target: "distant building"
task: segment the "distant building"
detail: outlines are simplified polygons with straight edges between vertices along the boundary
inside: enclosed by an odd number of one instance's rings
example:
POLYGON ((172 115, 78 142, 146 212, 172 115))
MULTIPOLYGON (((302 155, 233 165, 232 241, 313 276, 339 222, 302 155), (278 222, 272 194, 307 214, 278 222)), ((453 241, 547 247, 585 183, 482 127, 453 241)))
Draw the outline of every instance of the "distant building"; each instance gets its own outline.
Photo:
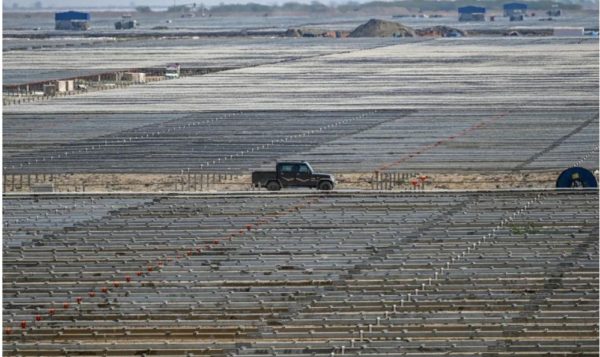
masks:
POLYGON ((560 16, 562 15, 562 11, 558 6, 557 4, 554 4, 550 10, 546 11, 547 15, 549 16, 553 16, 555 17, 560 16))
POLYGON ((522 3, 518 3, 514 2, 516 3, 508 3, 503 5, 504 17, 510 17, 511 15, 515 15, 519 14, 524 15, 526 12, 528 7, 527 4, 522 3))
POLYGON ((470 6, 463 7, 459 7, 458 10, 459 17, 459 21, 463 22, 466 21, 485 21, 485 14, 486 10, 484 7, 470 6))
POLYGON ((67 12, 61 12, 55 13, 55 30, 88 30, 90 27, 90 14, 85 12, 69 11, 67 12))
POLYGON ((510 21, 523 21, 526 14, 527 8, 527 4, 519 3, 506 3, 508 4, 504 4, 503 8, 505 17, 509 17, 510 21))

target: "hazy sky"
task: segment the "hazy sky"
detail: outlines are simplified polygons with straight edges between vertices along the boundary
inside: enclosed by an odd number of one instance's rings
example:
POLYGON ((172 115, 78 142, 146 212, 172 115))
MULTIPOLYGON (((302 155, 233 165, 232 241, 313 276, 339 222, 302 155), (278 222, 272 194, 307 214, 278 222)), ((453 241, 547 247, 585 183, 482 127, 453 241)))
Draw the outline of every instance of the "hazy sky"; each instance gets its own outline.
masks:
MULTIPOLYGON (((3 0, 3 7, 11 9, 15 3, 22 7, 33 7, 35 3, 39 1, 43 7, 67 7, 78 8, 101 7, 141 5, 146 5, 156 7, 166 7, 174 4, 181 5, 194 3, 208 5, 213 5, 221 3, 242 3, 251 2, 267 4, 285 3, 291 0, 206 0, 202 1, 194 0, 3 0)), ((347 2, 347 0, 321 0, 320 2, 328 4, 342 2, 347 2)), ((311 0, 293 0, 296 2, 307 3, 311 2, 311 0)), ((361 0, 356 1, 361 3, 361 0)))
MULTIPOLYGON (((97 7, 102 8, 144 5, 160 8, 164 8, 175 4, 180 5, 195 3, 209 6, 221 3, 243 3, 252 2, 266 4, 280 4, 291 1, 305 3, 309 3, 313 0, 206 0, 202 1, 186 0, 3 0, 3 6, 8 9, 13 8, 13 4, 17 4, 21 7, 33 7, 38 1, 44 7, 73 8, 73 9, 84 8, 92 8, 97 7)), ((348 2, 350 0, 319 0, 319 2, 327 4, 342 3, 348 2)), ((580 2, 593 3, 597 4, 599 0, 561 0, 564 2, 580 2)), ((365 2, 369 0, 352 0, 356 2, 365 2)))

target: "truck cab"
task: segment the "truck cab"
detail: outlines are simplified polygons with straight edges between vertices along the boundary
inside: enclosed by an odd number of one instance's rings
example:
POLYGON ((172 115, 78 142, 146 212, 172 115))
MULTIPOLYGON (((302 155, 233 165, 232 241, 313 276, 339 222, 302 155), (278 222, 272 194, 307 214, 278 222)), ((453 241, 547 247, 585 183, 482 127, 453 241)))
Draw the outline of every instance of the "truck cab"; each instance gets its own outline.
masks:
POLYGON ((252 173, 252 182, 255 187, 264 187, 272 191, 276 191, 286 187, 301 187, 316 188, 320 190, 330 190, 334 188, 335 184, 334 176, 329 174, 315 173, 309 163, 304 161, 297 162, 281 162, 277 163, 275 171, 256 171, 252 173))
POLYGON ((170 64, 166 66, 165 73, 165 77, 168 79, 175 79, 180 77, 180 65, 177 63, 173 64, 170 64))

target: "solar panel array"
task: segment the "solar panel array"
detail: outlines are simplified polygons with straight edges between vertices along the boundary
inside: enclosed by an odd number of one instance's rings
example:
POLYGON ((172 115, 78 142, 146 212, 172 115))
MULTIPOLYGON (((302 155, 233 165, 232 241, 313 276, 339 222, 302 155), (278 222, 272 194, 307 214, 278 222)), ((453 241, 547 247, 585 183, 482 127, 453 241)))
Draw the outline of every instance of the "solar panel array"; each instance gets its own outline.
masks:
POLYGON ((4 196, 3 270, 4 352, 13 355, 183 355, 303 355, 326 356, 350 354, 380 355, 592 355, 598 352, 598 210, 597 191, 535 191, 419 193, 338 193, 326 195, 296 194, 134 195, 4 196))
MULTIPOLYGON (((4 171, 11 174, 78 173, 178 173, 182 170, 244 172, 260 167, 272 167, 274 160, 307 159, 319 170, 338 172, 394 171, 440 173, 539 171, 559 172, 574 162, 586 158, 582 164, 591 169, 597 168, 598 124, 598 42, 583 38, 474 38, 408 41, 385 39, 371 39, 327 49, 324 42, 296 45, 298 55, 288 58, 290 41, 261 42, 258 58, 276 56, 281 62, 198 76, 8 107, 4 114, 4 171)), ((242 62, 249 60, 236 46, 220 50, 220 55, 242 62)), ((192 57, 194 49, 181 50, 192 57)))

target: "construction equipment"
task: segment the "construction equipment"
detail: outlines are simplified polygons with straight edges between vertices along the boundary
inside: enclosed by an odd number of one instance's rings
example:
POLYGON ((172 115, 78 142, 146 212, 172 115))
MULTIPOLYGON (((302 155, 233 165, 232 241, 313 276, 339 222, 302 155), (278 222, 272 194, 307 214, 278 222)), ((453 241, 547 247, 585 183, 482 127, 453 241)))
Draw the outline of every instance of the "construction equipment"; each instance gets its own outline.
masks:
POLYGON ((115 29, 119 30, 124 29, 133 29, 138 27, 138 23, 137 20, 132 19, 132 15, 123 15, 121 20, 116 22, 115 23, 115 29))
POLYGON ((180 76, 180 65, 177 63, 173 64, 168 64, 166 67, 165 73, 165 77, 168 79, 172 79, 179 78, 180 76))

